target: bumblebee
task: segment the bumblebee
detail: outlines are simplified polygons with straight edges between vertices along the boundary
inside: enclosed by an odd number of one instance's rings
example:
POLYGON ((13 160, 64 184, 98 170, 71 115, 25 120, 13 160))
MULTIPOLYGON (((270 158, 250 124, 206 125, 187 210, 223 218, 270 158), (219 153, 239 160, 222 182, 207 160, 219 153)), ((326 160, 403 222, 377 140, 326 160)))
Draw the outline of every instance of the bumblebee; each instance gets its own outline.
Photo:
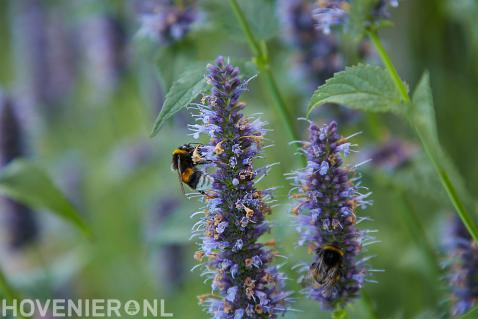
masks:
POLYGON ((342 265, 344 253, 340 248, 332 245, 324 245, 317 250, 317 261, 310 266, 310 275, 315 281, 319 288, 321 288, 324 296, 329 297, 333 293, 336 283, 340 280, 342 273, 342 265))
POLYGON ((181 188, 184 194, 183 183, 187 185, 192 189, 202 193, 211 187, 213 182, 213 178, 197 168, 198 165, 207 163, 208 161, 201 157, 199 151, 201 144, 194 146, 190 144, 185 144, 175 149, 172 154, 172 162, 171 169, 177 171, 180 182, 181 188))

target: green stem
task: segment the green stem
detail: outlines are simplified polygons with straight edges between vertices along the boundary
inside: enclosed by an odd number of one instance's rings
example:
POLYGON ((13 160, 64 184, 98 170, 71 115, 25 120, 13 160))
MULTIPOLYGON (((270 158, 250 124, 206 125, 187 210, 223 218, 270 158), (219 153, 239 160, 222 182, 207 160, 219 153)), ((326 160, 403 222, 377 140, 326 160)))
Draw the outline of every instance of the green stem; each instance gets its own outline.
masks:
POLYGON ((292 117, 282 96, 281 96, 279 88, 269 64, 269 59, 265 43, 261 48, 261 43, 256 39, 248 22, 237 1, 238 0, 228 0, 238 21, 246 36, 249 46, 255 57, 255 61, 260 71, 264 73, 269 90, 274 100, 274 105, 286 127, 290 136, 293 140, 297 140, 300 138, 294 129, 294 125, 292 121, 292 117))
POLYGON ((295 133, 293 124, 291 121, 292 117, 285 104, 282 98, 276 81, 268 65, 264 73, 265 73, 267 83, 270 91, 274 100, 275 104, 283 122, 286 123, 286 127, 288 132, 290 136, 293 140, 297 140, 300 138, 295 133))
POLYGON ((239 23, 245 34, 250 47, 256 57, 256 58, 261 57, 262 57, 262 51, 260 47, 259 43, 255 38, 253 33, 245 16, 236 0, 230 0, 229 2, 239 22, 239 23))
POLYGON ((6 278, 6 277, 2 271, 0 269, 0 289, 4 294, 8 302, 11 302, 16 298, 16 294, 12 287, 10 285, 6 278))
POLYGON ((404 102, 409 104, 410 98, 408 94, 407 88, 406 88, 390 58, 382 44, 382 43, 376 31, 369 30, 368 34, 376 49, 380 57, 386 68, 389 72, 391 77, 400 93, 404 102))
MULTIPOLYGON (((432 163, 437 174, 440 179, 442 185, 445 189, 457 213, 473 239, 478 243, 478 229, 469 212, 468 212, 453 183, 446 172, 445 168, 439 162, 440 155, 435 152, 433 146, 417 126, 416 131, 419 138, 429 159, 432 163)), ((391 60, 388 54, 384 48, 378 35, 375 30, 369 30, 368 34, 375 47, 376 48, 381 59, 389 73, 401 95, 405 103, 410 103, 411 101, 406 88, 391 60)), ((411 118, 412 125, 414 122, 411 118)))
POLYGON ((476 317, 478 314, 478 305, 476 306, 468 311, 468 312, 458 318, 459 319, 471 319, 476 318, 476 317))
POLYGON ((445 168, 441 165, 439 159, 439 155, 434 152, 432 147, 429 144, 424 136, 417 127, 416 131, 427 155, 432 163, 433 166, 455 209, 461 220, 476 243, 478 244, 478 229, 471 216, 467 210, 453 183, 450 178, 446 172, 445 168))

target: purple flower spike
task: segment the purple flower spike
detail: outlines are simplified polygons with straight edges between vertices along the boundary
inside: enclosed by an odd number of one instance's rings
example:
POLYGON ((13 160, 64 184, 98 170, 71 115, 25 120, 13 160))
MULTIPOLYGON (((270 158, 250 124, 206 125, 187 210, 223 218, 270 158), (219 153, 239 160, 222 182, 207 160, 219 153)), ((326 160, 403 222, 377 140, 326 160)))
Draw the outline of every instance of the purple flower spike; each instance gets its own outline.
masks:
POLYGON ((299 245, 306 245, 310 253, 314 254, 313 260, 307 264, 303 264, 299 270, 304 273, 303 280, 306 287, 303 292, 310 298, 321 302, 326 309, 332 309, 338 306, 343 306, 357 295, 365 280, 367 270, 364 261, 360 256, 363 244, 373 239, 364 231, 360 231, 356 226, 357 222, 356 212, 359 207, 363 208, 370 203, 366 199, 370 194, 362 194, 358 191, 365 188, 359 186, 359 177, 354 173, 353 168, 344 166, 343 159, 344 148, 352 147, 348 140, 337 133, 337 126, 335 122, 320 127, 311 122, 309 128, 310 140, 304 143, 303 151, 307 158, 307 166, 291 175, 294 187, 290 195, 296 202, 293 212, 297 217, 297 229, 299 233, 299 245))
POLYGON ((284 291, 284 275, 278 272, 277 267, 271 264, 274 254, 266 245, 257 242, 260 236, 270 230, 264 216, 272 211, 267 204, 271 200, 270 190, 258 191, 254 182, 268 171, 254 168, 253 161, 260 153, 265 132, 261 121, 244 116, 241 111, 245 108, 245 104, 238 101, 241 93, 247 89, 247 82, 239 79, 240 69, 225 62, 221 56, 213 64, 208 65, 207 79, 211 87, 209 95, 203 97, 201 104, 197 106, 197 124, 191 126, 194 136, 203 133, 210 137, 209 144, 201 146, 202 156, 215 167, 213 187, 205 194, 206 205, 203 216, 195 233, 202 236, 201 250, 195 253, 195 258, 200 261, 207 257, 203 264, 206 268, 205 274, 212 280, 213 293, 199 297, 200 302, 213 318, 239 319, 244 318, 274 318, 287 311, 289 302, 289 293, 284 291))
POLYGON ((478 304, 478 247, 471 237, 460 219, 456 215, 453 217, 451 233, 448 239, 449 243, 448 247, 451 258, 450 272, 448 278, 452 291, 452 307, 451 312, 453 317, 462 315, 473 307, 478 304))

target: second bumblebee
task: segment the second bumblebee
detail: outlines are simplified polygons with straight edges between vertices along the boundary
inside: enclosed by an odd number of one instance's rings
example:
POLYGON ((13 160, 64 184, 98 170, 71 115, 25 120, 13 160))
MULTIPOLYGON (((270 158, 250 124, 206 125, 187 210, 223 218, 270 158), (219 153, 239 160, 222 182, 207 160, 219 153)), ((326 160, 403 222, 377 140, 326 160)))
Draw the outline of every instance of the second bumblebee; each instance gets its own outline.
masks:
POLYGON ((333 293, 335 286, 342 276, 342 264, 344 253, 340 248, 332 245, 324 245, 317 250, 317 261, 312 264, 310 268, 310 274, 318 286, 318 288, 321 288, 325 297, 329 297, 333 293))

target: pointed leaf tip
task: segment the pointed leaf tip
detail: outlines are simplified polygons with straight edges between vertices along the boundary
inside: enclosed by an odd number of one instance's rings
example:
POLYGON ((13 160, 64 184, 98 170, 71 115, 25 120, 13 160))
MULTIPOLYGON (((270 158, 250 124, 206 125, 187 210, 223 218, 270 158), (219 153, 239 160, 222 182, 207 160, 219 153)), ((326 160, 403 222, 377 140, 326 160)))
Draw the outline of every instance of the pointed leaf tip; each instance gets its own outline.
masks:
POLYGON ((74 206, 56 186, 44 170, 36 165, 26 160, 21 159, 12 162, 0 170, 0 194, 10 197, 33 208, 48 210, 69 222, 76 227, 87 236, 91 238, 92 233, 74 206))
POLYGON ((155 121, 150 137, 156 136, 167 120, 173 116, 173 115, 189 105, 193 99, 197 97, 200 93, 204 91, 207 85, 204 75, 204 68, 201 67, 186 70, 173 84, 167 94, 162 108, 155 121))

